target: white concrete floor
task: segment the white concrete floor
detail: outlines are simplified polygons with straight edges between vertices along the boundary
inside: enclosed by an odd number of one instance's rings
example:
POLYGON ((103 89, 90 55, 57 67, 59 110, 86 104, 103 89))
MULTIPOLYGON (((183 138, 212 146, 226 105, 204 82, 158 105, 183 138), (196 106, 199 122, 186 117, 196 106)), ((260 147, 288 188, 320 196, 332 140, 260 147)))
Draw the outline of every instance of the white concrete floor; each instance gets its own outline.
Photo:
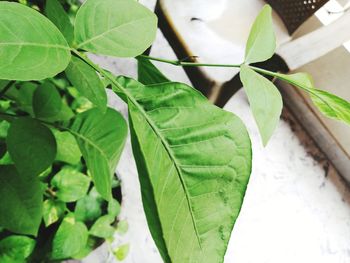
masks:
MULTIPOLYGON (((244 92, 242 90, 230 100, 225 109, 239 115, 249 130, 253 145, 253 171, 242 210, 233 232, 224 263, 308 263, 312 262, 323 263, 350 263, 350 209, 344 193, 340 192, 331 178, 327 178, 324 171, 306 152, 289 126, 285 121, 280 121, 277 129, 269 144, 266 148, 262 148, 256 125, 253 120, 244 92)), ((123 203, 120 218, 129 221, 129 232, 124 236, 116 235, 114 247, 126 243, 130 243, 130 252, 124 263, 158 263, 162 262, 148 229, 142 206, 136 168, 132 156, 129 140, 117 169, 122 181, 123 203)), ((134 60, 100 58, 94 58, 97 62, 117 74, 136 76, 136 65, 134 60)), ((156 56, 175 59, 174 54, 160 32, 150 54, 156 56)), ((106 252, 105 245, 82 262, 86 263, 119 262, 106 252)), ((190 83, 182 69, 162 64, 157 64, 170 79, 190 83)), ((126 115, 127 111, 125 105, 114 95, 110 93, 110 104, 119 109, 126 115)), ((152 7, 154 1, 150 0, 145 3, 152 7)))

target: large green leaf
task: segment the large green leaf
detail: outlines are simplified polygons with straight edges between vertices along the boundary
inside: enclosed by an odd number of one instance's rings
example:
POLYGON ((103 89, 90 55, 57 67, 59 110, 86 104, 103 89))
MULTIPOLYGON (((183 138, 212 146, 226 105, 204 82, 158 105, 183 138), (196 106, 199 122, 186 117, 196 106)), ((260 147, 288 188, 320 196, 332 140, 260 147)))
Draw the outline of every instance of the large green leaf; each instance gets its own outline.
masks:
POLYGON ((45 13, 48 18, 53 22, 62 33, 70 45, 73 41, 74 37, 74 32, 73 25, 72 25, 68 16, 64 9, 58 0, 47 0, 46 2, 45 9, 45 13))
POLYGON ((127 125, 124 119, 120 113, 112 109, 108 108, 105 114, 97 109, 93 109, 77 115, 76 119, 68 130, 76 137, 79 146, 93 179, 95 185, 98 192, 108 201, 111 197, 112 179, 116 166, 118 162, 125 143, 127 132, 127 125))
POLYGON ((15 164, 17 169, 21 175, 25 175, 36 176, 47 169, 54 161, 56 154, 56 143, 55 138, 50 129, 45 126, 35 119, 27 118, 19 118, 11 123, 11 125, 8 131, 7 141, 7 147, 10 155, 15 164))
POLYGON ((0 241, 0 262, 25 262, 25 259, 30 256, 33 250, 35 245, 35 241, 31 238, 25 236, 21 236, 13 235, 5 238, 0 241))
POLYGON ((79 58, 73 56, 71 61, 65 72, 67 76, 70 81, 80 93, 101 109, 105 113, 107 106, 107 96, 106 91, 103 84, 101 80, 97 74, 94 69, 93 69, 79 58))
POLYGON ((246 66, 242 65, 241 68, 240 77, 249 100, 250 104, 253 114, 258 126, 262 139, 264 145, 267 145, 268 141, 276 128, 279 121, 283 106, 282 98, 280 93, 276 87, 272 82, 265 78, 246 66))
POLYGON ((338 120, 350 125, 350 103, 347 101, 333 94, 329 93, 325 91, 314 88, 314 84, 312 78, 309 74, 303 73, 297 73, 288 75, 279 73, 275 76, 295 86, 300 88, 309 93, 312 100, 316 107, 327 117, 333 119, 338 120))
POLYGON ((58 199, 67 202, 72 202, 84 197, 88 190, 90 183, 90 178, 76 170, 75 168, 67 166, 62 168, 53 178, 51 181, 51 185, 56 189, 56 194, 58 199))
POLYGON ((34 113, 37 118, 48 118, 53 117, 60 113, 62 106, 61 96, 56 88, 52 83, 48 82, 45 82, 39 86, 34 92, 32 100, 34 113))
POLYGON ((36 235, 42 218, 42 194, 43 192, 38 179, 34 177, 24 177, 19 175, 14 166, 0 166, 0 195, 2 200, 0 203, 0 226, 1 226, 15 233, 32 235, 36 235))
POLYGON ((0 15, 1 19, 0 30, 0 79, 29 80, 36 80, 43 79, 54 76, 65 69, 69 62, 71 57, 69 47, 62 34, 52 22, 38 12, 33 9, 21 4, 4 1, 0 1, 0 15))
POLYGON ((155 14, 140 4, 136 1, 124 0, 87 0, 80 8, 77 14, 75 24, 75 39, 79 49, 83 49, 94 53, 120 57, 134 57, 142 53, 151 45, 155 37, 157 28, 157 18, 155 14))
POLYGON ((186 262, 223 262, 224 256, 233 226, 238 216, 243 200, 251 170, 251 146, 249 137, 245 127, 238 117, 213 105, 198 92, 185 84, 175 83, 167 83, 149 86, 144 86, 140 83, 130 79, 119 78, 120 88, 128 99, 130 124, 133 151, 139 174, 144 208, 152 235, 165 262, 181 263, 186 262))
POLYGON ((143 56, 139 56, 137 57, 138 65, 138 81, 145 85, 157 84, 159 83, 170 82, 164 74, 157 69, 150 60, 147 59, 142 57, 143 56))
POLYGON ((272 9, 269 5, 265 5, 260 13, 256 19, 251 29, 250 34, 247 41, 245 55, 245 62, 249 64, 264 61, 272 57, 274 53, 276 46, 276 40, 274 31, 273 26, 271 13, 272 9))
POLYGON ((100 217, 102 213, 101 206, 102 201, 95 197, 90 195, 86 195, 85 197, 77 201, 74 213, 76 220, 84 222, 91 222, 95 220, 99 217, 100 217))
POLYGON ((65 217, 57 231, 55 235, 53 240, 52 251, 52 259, 64 259, 69 258, 78 253, 83 249, 84 249, 87 244, 88 236, 88 230, 86 226, 81 222, 76 222, 73 215, 70 214, 65 217))

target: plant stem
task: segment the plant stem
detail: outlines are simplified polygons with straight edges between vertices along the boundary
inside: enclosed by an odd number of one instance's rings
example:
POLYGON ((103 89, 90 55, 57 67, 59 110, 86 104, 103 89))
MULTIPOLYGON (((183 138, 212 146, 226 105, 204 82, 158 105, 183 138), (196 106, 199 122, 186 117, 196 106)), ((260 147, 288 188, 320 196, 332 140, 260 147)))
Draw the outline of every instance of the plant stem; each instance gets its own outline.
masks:
POLYGON ((231 67, 238 68, 242 65, 236 64, 217 64, 203 63, 191 62, 187 62, 179 60, 173 60, 158 58, 144 55, 140 55, 138 56, 149 60, 156 61, 160 62, 174 65, 174 66, 199 67, 205 66, 206 67, 231 67))
POLYGON ((1 90, 0 94, 0 98, 4 96, 6 92, 10 89, 15 82, 16 81, 11 81, 1 90))

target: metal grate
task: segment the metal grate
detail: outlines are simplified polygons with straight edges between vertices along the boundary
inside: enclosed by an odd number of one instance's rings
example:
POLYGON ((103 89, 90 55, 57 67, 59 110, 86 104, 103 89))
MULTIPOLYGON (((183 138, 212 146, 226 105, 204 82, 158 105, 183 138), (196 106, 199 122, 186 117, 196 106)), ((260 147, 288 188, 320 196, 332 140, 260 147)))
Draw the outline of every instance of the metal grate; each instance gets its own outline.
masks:
POLYGON ((270 4, 273 9, 277 12, 283 21, 289 33, 290 34, 294 33, 299 26, 300 26, 320 8, 330 0, 264 0, 270 4))

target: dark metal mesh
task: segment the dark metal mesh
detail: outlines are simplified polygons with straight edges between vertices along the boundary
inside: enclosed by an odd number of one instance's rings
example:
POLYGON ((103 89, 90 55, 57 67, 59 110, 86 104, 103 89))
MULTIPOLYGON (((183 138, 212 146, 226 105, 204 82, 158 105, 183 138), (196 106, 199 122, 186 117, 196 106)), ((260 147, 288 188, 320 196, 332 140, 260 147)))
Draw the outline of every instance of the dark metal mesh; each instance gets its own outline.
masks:
POLYGON ((330 0, 264 0, 270 4, 273 9, 277 12, 283 21, 289 33, 291 34, 310 17, 320 8, 330 0))

